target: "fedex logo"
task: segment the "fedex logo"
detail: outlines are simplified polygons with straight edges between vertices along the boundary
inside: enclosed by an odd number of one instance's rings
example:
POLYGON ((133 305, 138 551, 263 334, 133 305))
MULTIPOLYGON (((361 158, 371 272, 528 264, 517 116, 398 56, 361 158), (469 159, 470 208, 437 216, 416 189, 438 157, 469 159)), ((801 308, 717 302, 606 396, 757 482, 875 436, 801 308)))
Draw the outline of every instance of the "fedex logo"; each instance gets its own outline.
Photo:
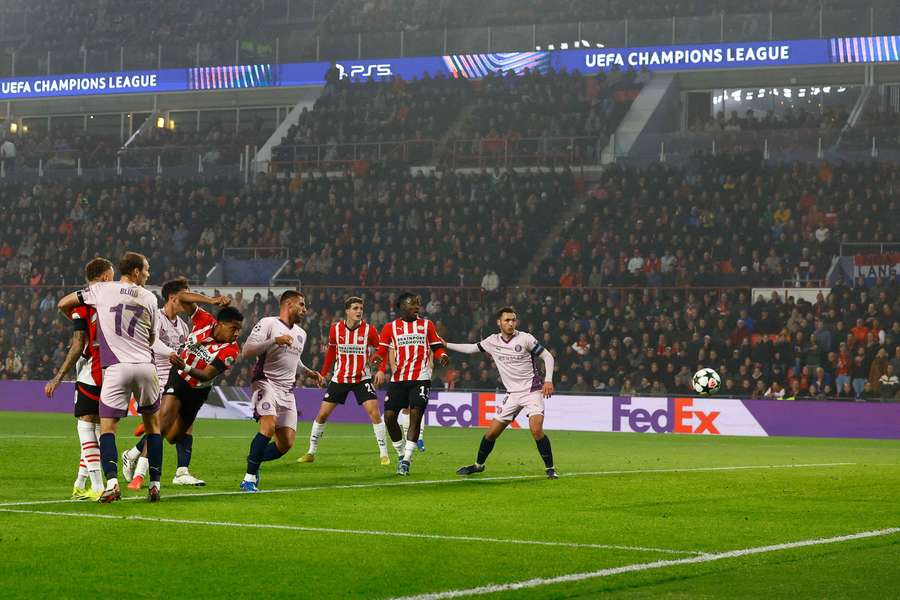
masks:
POLYGON ((339 79, 352 78, 362 79, 375 78, 385 78, 393 75, 390 63, 372 64, 355 64, 343 65, 337 62, 335 65, 339 73, 339 79))
POLYGON ((642 408, 630 408, 633 398, 627 397, 617 397, 613 400, 612 415, 612 431, 621 431, 646 432, 651 430, 656 433, 670 433, 705 434, 719 435, 720 432, 716 425, 716 419, 720 416, 720 411, 708 411, 692 410, 693 398, 666 398, 666 407, 652 411, 642 408), (628 424, 623 429, 623 420, 628 424))

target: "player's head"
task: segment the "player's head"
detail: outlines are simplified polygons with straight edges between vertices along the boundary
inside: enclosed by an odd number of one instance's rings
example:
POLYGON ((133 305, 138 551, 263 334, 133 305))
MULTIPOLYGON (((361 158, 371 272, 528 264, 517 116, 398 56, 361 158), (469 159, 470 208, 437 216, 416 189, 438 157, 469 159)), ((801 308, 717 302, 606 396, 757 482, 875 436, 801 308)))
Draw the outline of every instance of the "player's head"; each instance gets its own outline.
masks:
POLYGON ((126 252, 120 260, 119 267, 121 275, 136 284, 141 286, 145 285, 150 276, 149 263, 145 256, 136 252, 126 252))
POLYGON ((410 292, 404 292, 399 295, 396 302, 396 309, 400 317, 405 320, 412 320, 417 319, 421 308, 421 301, 418 295, 410 292))
POLYGON ((518 324, 517 314, 514 308, 508 306, 499 309, 496 313, 497 324, 502 334, 508 336, 513 334, 518 324))
POLYGON ((345 313, 348 321, 353 322, 359 322, 362 318, 364 307, 364 302, 362 298, 355 296, 351 296, 346 299, 344 304, 345 308, 345 313))
POLYGON ((114 277, 114 271, 113 264, 105 258, 97 257, 88 262, 84 270, 86 279, 88 283, 93 283, 105 281, 111 281, 114 277))
POLYGON ((220 309, 216 317, 217 323, 213 330, 212 334, 215 340, 220 343, 228 343, 236 341, 240 332, 243 321, 243 316, 241 312, 232 306, 227 306, 220 309))
MULTIPOLYGON (((180 277, 167 282, 162 286, 161 293, 163 301, 166 304, 177 301, 178 294, 189 289, 189 285, 187 279, 183 277, 180 277)), ((179 311, 181 310, 181 306, 179 305, 179 311)))
POLYGON ((286 316, 291 325, 302 321, 307 312, 307 308, 304 295, 299 291, 288 290, 283 293, 280 298, 280 310, 283 316, 286 316))

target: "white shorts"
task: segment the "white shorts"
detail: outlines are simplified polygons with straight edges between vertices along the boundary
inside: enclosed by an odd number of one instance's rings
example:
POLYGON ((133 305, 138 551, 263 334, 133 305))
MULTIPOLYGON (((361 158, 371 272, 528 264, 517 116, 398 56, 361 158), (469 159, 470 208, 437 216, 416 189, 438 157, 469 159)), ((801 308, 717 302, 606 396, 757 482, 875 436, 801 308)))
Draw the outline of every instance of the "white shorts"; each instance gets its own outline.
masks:
POLYGON ((276 428, 290 428, 296 431, 297 427, 298 414, 296 404, 296 400, 292 392, 278 388, 265 381, 256 381, 251 384, 251 402, 256 416, 276 416, 276 428))
POLYGON ((100 396, 100 416, 106 418, 122 418, 127 416, 129 402, 133 394, 136 400, 139 412, 149 414, 157 412, 160 406, 160 385, 155 366, 150 363, 117 363, 105 368, 103 372, 103 383, 100 396))
POLYGON ((534 391, 515 392, 506 394, 502 403, 495 415, 494 419, 506 423, 513 421, 524 408, 527 417, 544 413, 544 400, 541 389, 534 391))

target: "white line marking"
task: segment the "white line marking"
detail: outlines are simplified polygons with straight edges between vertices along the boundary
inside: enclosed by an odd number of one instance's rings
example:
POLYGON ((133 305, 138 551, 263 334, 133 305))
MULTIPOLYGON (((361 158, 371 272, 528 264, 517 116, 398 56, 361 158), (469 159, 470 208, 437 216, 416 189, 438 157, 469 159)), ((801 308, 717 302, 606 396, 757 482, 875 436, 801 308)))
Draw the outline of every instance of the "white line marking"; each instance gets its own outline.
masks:
POLYGON ((705 552, 638 546, 607 544, 596 544, 569 542, 562 542, 451 535, 398 532, 375 530, 359 530, 340 528, 329 528, 289 525, 190 520, 137 516, 125 516, 78 512, 46 511, 11 509, 0 509, 0 512, 22 514, 87 518, 95 518, 130 521, 142 521, 160 523, 262 529, 271 529, 306 532, 395 537, 473 542, 561 547, 595 549, 605 549, 689 555, 705 555, 705 552))
MULTIPOLYGON (((78 441, 77 435, 51 435, 29 434, 0 434, 0 439, 51 439, 55 440, 57 439, 78 441)), ((243 440, 252 439, 246 435, 206 435, 198 434, 197 439, 239 439, 243 440)), ((335 434, 333 435, 328 435, 326 439, 372 439, 374 434, 366 435, 347 435, 335 434)), ((140 438, 135 437, 135 442, 140 438)))
MULTIPOLYGON (((545 475, 514 475, 508 476, 423 480, 408 480, 388 482, 342 484, 261 490, 254 495, 241 491, 220 491, 164 495, 165 500, 180 498, 194 498, 238 495, 243 496, 256 496, 260 494, 292 493, 340 489, 356 489, 379 488, 443 484, 456 484, 467 483, 474 486, 480 481, 506 481, 544 479, 545 475)), ((647 469, 580 472, 561 474, 560 478, 642 474, 713 472, 726 472, 744 470, 810 468, 849 466, 857 464, 848 462, 836 463, 810 463, 716 467, 647 469)), ((0 507, 30 506, 79 503, 84 501, 66 499, 0 503, 0 507)), ((146 500, 144 496, 127 496, 122 501, 146 500)))
POLYGON ((888 528, 879 530, 869 531, 827 538, 819 538, 765 546, 742 549, 719 553, 713 553, 680 559, 663 560, 646 563, 639 563, 589 572, 576 573, 548 578, 535 578, 523 581, 503 584, 491 584, 477 587, 401 597, 392 600, 438 600, 532 588, 540 586, 606 577, 626 573, 651 570, 681 565, 704 563, 783 550, 891 535, 900 533, 900 528, 888 528))

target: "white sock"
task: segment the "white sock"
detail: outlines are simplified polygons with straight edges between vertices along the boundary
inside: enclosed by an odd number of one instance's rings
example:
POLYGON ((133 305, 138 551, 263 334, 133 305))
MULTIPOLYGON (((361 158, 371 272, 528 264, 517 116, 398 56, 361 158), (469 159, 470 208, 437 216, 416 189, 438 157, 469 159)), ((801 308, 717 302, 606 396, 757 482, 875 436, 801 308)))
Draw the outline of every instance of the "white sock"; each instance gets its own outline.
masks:
MULTIPOLYGON (((95 427, 93 423, 79 420, 77 426, 82 452, 82 459, 86 472, 90 477, 92 485, 92 489, 96 491, 103 488, 101 469, 101 461, 98 440, 96 436, 95 427)), ((84 487, 84 481, 77 487, 84 487)), ((81 470, 79 470, 79 480, 81 480, 81 470)))
POLYGON ((151 481, 149 485, 149 489, 150 488, 156 487, 158 490, 160 487, 160 482, 158 481, 151 481))
POLYGON ((117 478, 111 478, 107 480, 106 487, 107 490, 112 490, 116 485, 117 487, 118 483, 117 478))
POLYGON ((420 424, 420 432, 418 438, 419 442, 423 440, 425 424, 424 422, 424 418, 423 418, 420 424))
POLYGON ((252 475, 248 473, 246 473, 244 479, 244 481, 248 482, 257 483, 258 479, 257 475, 252 475))
POLYGON ((403 439, 406 439, 409 426, 410 418, 408 413, 402 412, 398 414, 397 421, 401 428, 402 432, 403 439))
POLYGON ((77 476, 73 486, 78 488, 83 489, 86 483, 88 476, 88 472, 84 462, 84 457, 82 453, 79 464, 79 468, 77 476))
POLYGON ((403 456, 403 460, 410 461, 414 452, 417 450, 417 446, 416 442, 407 440, 405 443, 405 451, 403 456))
POLYGON ((136 460, 141 456, 141 452, 137 447, 133 447, 125 453, 127 457, 131 460, 136 460))
POLYGON ((140 457, 138 460, 137 465, 134 472, 134 477, 141 477, 146 478, 147 474, 149 470, 149 461, 147 457, 140 457))
POLYGON ((404 454, 405 445, 405 441, 402 439, 398 441, 392 441, 392 444, 396 451, 398 456, 398 458, 402 458, 404 454))
POLYGON ((373 428, 380 455, 383 456, 387 456, 386 427, 383 420, 376 424, 373 424, 373 428))
POLYGON ((319 442, 324 433, 326 423, 319 424, 315 419, 312 424, 308 453, 312 455, 316 453, 319 442))

